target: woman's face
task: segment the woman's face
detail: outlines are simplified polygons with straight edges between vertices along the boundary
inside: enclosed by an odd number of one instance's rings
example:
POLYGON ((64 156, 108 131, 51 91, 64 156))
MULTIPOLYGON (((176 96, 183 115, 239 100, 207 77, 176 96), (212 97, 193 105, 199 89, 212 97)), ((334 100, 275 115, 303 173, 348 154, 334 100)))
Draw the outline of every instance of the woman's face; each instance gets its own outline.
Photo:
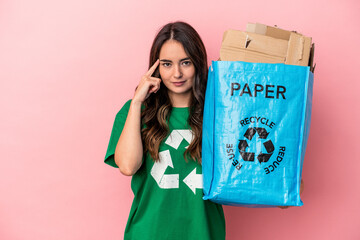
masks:
POLYGON ((160 51, 159 57, 160 61, 159 71, 162 81, 167 88, 170 97, 173 101, 178 97, 184 97, 190 99, 192 87, 195 76, 195 68, 192 62, 189 57, 186 53, 181 43, 175 40, 167 40, 163 45, 160 51))

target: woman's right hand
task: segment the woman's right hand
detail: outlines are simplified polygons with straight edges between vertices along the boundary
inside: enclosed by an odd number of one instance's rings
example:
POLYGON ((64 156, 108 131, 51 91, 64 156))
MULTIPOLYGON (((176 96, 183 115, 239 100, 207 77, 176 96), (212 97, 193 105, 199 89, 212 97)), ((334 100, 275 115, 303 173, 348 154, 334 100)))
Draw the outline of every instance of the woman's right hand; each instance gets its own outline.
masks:
POLYGON ((136 89, 132 102, 142 103, 148 98, 151 93, 155 92, 155 93, 159 90, 160 86, 161 80, 160 78, 152 77, 152 75, 158 66, 160 61, 158 58, 157 61, 153 64, 145 75, 143 75, 139 84, 136 89))
POLYGON ((130 176, 136 173, 142 164, 143 152, 143 148, 141 136, 141 105, 150 94, 157 91, 160 87, 161 79, 157 78, 151 76, 154 72, 160 63, 159 58, 154 64, 142 78, 136 90, 130 106, 129 110, 124 127, 117 144, 114 157, 115 161, 119 168, 121 173, 127 176, 130 176))

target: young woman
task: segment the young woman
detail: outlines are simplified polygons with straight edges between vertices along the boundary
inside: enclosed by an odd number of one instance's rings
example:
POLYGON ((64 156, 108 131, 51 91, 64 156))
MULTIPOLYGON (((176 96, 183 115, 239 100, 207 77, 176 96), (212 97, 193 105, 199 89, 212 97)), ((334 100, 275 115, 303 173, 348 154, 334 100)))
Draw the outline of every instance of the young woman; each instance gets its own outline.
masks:
POLYGON ((132 99, 125 103, 116 116, 110 140, 104 162, 114 167, 119 167, 121 173, 132 177, 131 187, 134 194, 134 198, 126 228, 124 239, 161 240, 161 239, 178 240, 218 240, 225 239, 225 221, 222 206, 202 199, 201 139, 202 135, 202 119, 208 67, 205 47, 199 35, 189 24, 182 22, 174 22, 163 26, 153 41, 150 54, 149 69, 141 79, 132 99))

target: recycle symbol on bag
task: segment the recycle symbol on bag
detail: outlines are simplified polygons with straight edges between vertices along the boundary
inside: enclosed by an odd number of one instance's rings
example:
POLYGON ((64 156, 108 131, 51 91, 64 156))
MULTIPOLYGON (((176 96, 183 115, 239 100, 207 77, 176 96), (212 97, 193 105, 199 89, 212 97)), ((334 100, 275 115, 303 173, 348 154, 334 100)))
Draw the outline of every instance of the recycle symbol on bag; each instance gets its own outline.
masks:
MULTIPOLYGON (((246 150, 249 146, 247 140, 251 141, 253 137, 257 134, 260 139, 266 139, 270 132, 267 132, 265 128, 253 127, 249 127, 243 136, 247 139, 243 140, 239 140, 238 148, 241 156, 244 161, 250 161, 254 162, 255 158, 255 153, 253 152, 247 152, 246 150)), ((262 142, 267 152, 265 153, 260 152, 257 156, 257 158, 260 163, 268 161, 272 155, 274 150, 275 150, 274 146, 271 140, 267 140, 269 141, 262 142)))

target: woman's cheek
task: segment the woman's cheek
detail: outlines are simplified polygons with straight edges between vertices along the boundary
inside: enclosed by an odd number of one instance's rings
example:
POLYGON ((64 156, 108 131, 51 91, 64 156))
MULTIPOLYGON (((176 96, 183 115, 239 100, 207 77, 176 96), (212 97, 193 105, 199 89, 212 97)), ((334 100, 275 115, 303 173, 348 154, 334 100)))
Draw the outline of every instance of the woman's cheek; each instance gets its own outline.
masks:
POLYGON ((161 79, 165 80, 168 79, 168 75, 170 75, 167 73, 169 72, 164 69, 160 68, 159 71, 161 78, 161 79))

